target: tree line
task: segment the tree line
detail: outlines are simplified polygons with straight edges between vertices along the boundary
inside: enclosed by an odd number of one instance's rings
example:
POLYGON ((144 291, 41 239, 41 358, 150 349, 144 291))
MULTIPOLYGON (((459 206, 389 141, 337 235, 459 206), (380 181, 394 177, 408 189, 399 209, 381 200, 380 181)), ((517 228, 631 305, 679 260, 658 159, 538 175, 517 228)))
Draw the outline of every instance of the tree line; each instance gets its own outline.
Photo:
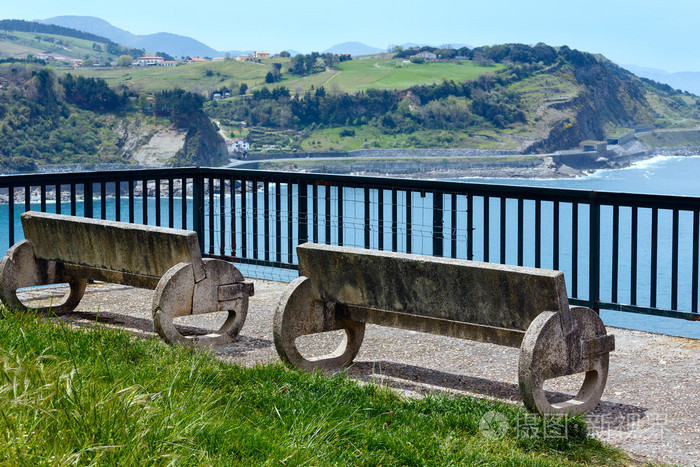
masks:
MULTIPOLYGON (((545 65, 552 65, 559 59, 559 52, 555 48, 540 42, 536 46, 514 43, 489 46, 484 46, 471 49, 467 47, 458 48, 425 46, 418 48, 407 48, 397 47, 393 50, 395 58, 402 58, 406 59, 419 53, 427 51, 436 54, 439 59, 447 60, 460 59, 472 60, 483 64, 496 63, 530 64, 541 63, 545 65)), ((561 48, 572 50, 565 46, 561 48)))

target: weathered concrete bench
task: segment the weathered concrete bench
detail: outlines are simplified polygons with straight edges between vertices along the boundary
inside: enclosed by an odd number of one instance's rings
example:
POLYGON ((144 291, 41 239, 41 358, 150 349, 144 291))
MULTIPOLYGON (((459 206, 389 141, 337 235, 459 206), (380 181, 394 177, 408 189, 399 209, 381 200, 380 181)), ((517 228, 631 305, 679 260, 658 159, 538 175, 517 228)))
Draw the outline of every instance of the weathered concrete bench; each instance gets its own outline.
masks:
POLYGON ((17 295, 17 290, 24 287, 68 282, 70 288, 63 300, 49 307, 37 309, 58 314, 72 311, 78 305, 85 291, 87 280, 91 279, 155 290, 152 307, 155 328, 163 339, 171 343, 187 343, 203 346, 217 345, 231 342, 238 334, 246 318, 249 296, 253 295, 253 284, 244 282, 241 274, 231 263, 213 259, 202 259, 196 233, 191 231, 35 212, 25 212, 21 216, 25 239, 10 248, 0 263, 1 299, 6 306, 26 308, 17 295), (209 335, 184 337, 172 323, 176 316, 228 311, 228 317, 219 330, 209 335))
POLYGON ((274 342, 279 355, 287 364, 304 369, 331 369, 350 364, 359 351, 367 323, 406 329, 520 348, 519 369, 519 385, 525 405, 540 414, 582 412, 596 407, 604 389, 608 370, 609 352, 614 350, 614 336, 608 336, 601 320, 595 312, 586 307, 569 307, 563 272, 432 257, 312 244, 297 247, 300 276, 289 285, 279 302, 274 317, 274 342), (343 343, 332 354, 311 358, 303 357, 294 342, 299 336, 344 329, 346 335, 343 343), (574 398, 562 403, 549 403, 542 386, 547 379, 585 372, 582 387, 574 398))

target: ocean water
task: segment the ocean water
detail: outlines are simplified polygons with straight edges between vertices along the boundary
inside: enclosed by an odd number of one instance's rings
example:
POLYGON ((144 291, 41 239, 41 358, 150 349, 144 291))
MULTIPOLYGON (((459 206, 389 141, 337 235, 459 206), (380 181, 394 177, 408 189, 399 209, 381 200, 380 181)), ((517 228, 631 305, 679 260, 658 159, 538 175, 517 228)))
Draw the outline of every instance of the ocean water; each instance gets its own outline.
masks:
MULTIPOLYGON (((637 163, 627 168, 599 171, 590 175, 567 179, 546 179, 542 180, 526 179, 470 178, 458 179, 466 182, 589 190, 614 192, 660 194, 700 197, 700 155, 694 156, 657 156, 637 163)), ((606 325, 700 339, 700 321, 689 321, 605 310, 601 310, 601 316, 606 325)), ((692 245, 690 241, 681 241, 679 254, 681 263, 689 263, 692 245)), ((689 276, 681 274, 679 289, 690 290, 689 276)), ((659 244, 660 252, 669 251, 668 245, 659 244)), ((606 286, 601 284, 601 297, 605 298, 606 286)), ((644 285, 644 277, 640 277, 640 290, 644 285)), ((646 219, 640 218, 640 231, 646 219)), ((664 274, 661 270, 659 282, 664 280, 664 274)), ((623 261, 620 265, 621 273, 625 265, 623 261)), ((667 305, 661 299, 659 305, 667 305)), ((605 275, 606 271, 602 269, 601 274, 605 275)))
MULTIPOLYGON (((665 194, 700 197, 700 155, 688 157, 655 157, 624 169, 600 171, 588 176, 569 179, 531 180, 487 178, 468 178, 459 180, 470 182, 618 192, 665 194)), ((601 310, 601 316, 607 325, 700 339, 700 321, 689 321, 605 310, 601 310)), ((360 247, 364 246, 364 201, 362 191, 345 188, 344 193, 344 245, 360 247)), ((429 194, 425 199, 415 192, 412 198, 413 241, 412 252, 429 254, 432 250, 432 201, 429 194)), ((567 277, 567 286, 571 295, 572 258, 570 252, 571 227, 566 220, 571 214, 570 205, 561 204, 561 239, 559 268, 567 277)), ((680 265, 682 270, 679 288, 681 309, 689 309, 690 283, 690 250, 689 233, 683 231, 683 217, 681 221, 680 265)), ((241 270, 246 276, 279 280, 291 280, 297 275, 296 271, 267 268, 257 265, 240 265, 241 270)), ((490 258, 497 261, 499 257, 499 212, 498 199, 493 199, 491 207, 491 242, 490 258)), ((4 254, 9 244, 8 205, 0 205, 0 254, 4 254)), ((669 288, 670 272, 659 265, 659 307, 670 307, 670 303, 664 294, 669 288)), ((630 291, 625 289, 625 281, 629 276, 629 257, 620 259, 620 282, 619 297, 622 302, 629 298, 630 291)), ((638 280, 638 303, 644 305, 649 298, 649 273, 642 268, 638 280)), ((248 255, 253 245, 251 213, 252 197, 256 196, 259 208, 263 207, 263 193, 248 193, 247 205, 248 213, 248 255)), ((610 302, 610 269, 601 263, 601 300, 610 302)), ((578 268, 578 296, 587 297, 588 277, 583 260, 578 268)), ((296 218, 290 232, 283 222, 281 249, 282 258, 289 256, 287 238, 296 236, 296 218)), ((587 246, 587 212, 583 208, 579 214, 580 247, 587 246)), ((553 268, 551 254, 547 255, 545 245, 551 244, 551 232, 542 232, 543 257, 542 267, 553 268)), ((476 229, 474 233, 474 260, 483 260, 483 233, 476 229)), ((512 252, 515 235, 512 226, 508 226, 508 251, 505 262, 516 264, 512 252)), ((240 195, 236 195, 236 217, 239 236, 236 254, 241 255, 240 195)), ((174 228, 183 228, 181 216, 182 199, 175 202, 174 228)), ((21 240, 22 232, 19 217, 20 212, 15 213, 14 242, 21 240)), ((457 257, 466 258, 466 233, 458 242, 457 257)), ((282 184, 281 207, 284 219, 288 210, 286 186, 282 184)), ((525 226, 534 226, 532 215, 533 207, 526 202, 525 226)), ((115 198, 107 198, 108 219, 115 219, 115 198)), ((661 228, 659 248, 660 256, 670 251, 669 242, 663 243, 664 232, 661 228)), ((640 234, 640 265, 649 257, 643 246, 646 238, 640 234)), ((121 203, 121 220, 129 220, 128 204, 124 198, 121 203)), ((139 223, 142 217, 141 199, 136 199, 134 218, 139 223)), ((167 199, 161 201, 162 224, 167 226, 167 199)), ((475 199, 474 218, 479 220, 485 207, 475 199)), ((534 252, 525 251, 525 266, 534 266, 534 252)), ((543 202, 542 217, 544 226, 551 218, 551 213, 543 202)), ((319 216, 319 241, 325 241, 323 216, 319 216)), ((640 212, 640 233, 649 223, 649 219, 640 212)), ((231 200, 229 195, 224 201, 229 223, 230 219, 231 200)), ((509 220, 515 217, 515 207, 515 203, 507 205, 509 220)), ((467 232, 461 215, 455 228, 461 232, 467 232)), ((377 247, 378 238, 374 223, 371 244, 373 248, 377 247)), ((259 218, 259 246, 264 244, 263 228, 259 218)), ((219 199, 217 195, 214 206, 204 208, 220 213, 219 199)), ((456 206, 459 212, 466 211, 466 201, 461 199, 456 206)), ((621 251, 630 240, 622 232, 620 240, 621 251)), ((390 229, 385 229, 384 246, 390 245, 390 229)), ((610 245, 601 244, 602 254, 610 256, 610 245)), ((219 252, 219 233, 213 240, 214 251, 219 252)), ((70 205, 65 202, 61 205, 63 214, 70 213, 70 205)), ((156 200, 149 199, 149 212, 154 213, 156 200)), ((602 229, 611 229, 605 222, 605 213, 601 212, 602 229)), ((83 203, 77 202, 76 215, 82 215, 83 203)), ((533 233, 526 233, 526 246, 533 241, 533 233)), ((192 199, 187 199, 187 212, 192 214, 192 199)), ((400 238, 398 248, 400 252, 405 246, 405 238, 400 238)), ((56 204, 48 202, 48 212, 55 212, 56 204)), ((218 215, 215 220, 215 233, 220 232, 218 215)), ((448 218, 444 227, 447 233, 452 227, 448 218)), ((374 205, 371 217, 376 220, 378 214, 374 205)), ((403 221, 404 211, 399 208, 399 222, 403 221)), ((204 238, 206 251, 209 247, 209 235, 204 238)), ((668 220, 660 213, 660 222, 668 224, 668 220)), ((580 251, 579 258, 586 258, 587 251, 580 251)), ((336 217, 336 208, 333 202, 332 217, 336 217)), ((333 237, 338 223, 334 219, 333 237)), ((32 204, 32 209, 39 210, 38 204, 32 204)), ((621 223, 626 221, 621 209, 621 223)), ((323 206, 323 200, 319 199, 319 206, 323 206)), ((149 223, 154 223, 152 214, 149 223)))
POLYGON ((623 169, 601 170, 589 175, 566 179, 511 179, 489 178, 463 178, 458 180, 468 182, 558 188, 635 193, 663 194, 689 196, 700 196, 700 155, 693 156, 657 156, 641 161, 623 169))

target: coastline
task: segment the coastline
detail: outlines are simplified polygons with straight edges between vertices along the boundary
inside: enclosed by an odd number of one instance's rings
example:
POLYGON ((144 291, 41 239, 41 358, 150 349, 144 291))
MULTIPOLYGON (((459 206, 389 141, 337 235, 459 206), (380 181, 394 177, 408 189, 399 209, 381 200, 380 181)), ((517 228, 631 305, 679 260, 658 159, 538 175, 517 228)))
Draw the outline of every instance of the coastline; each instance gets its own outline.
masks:
MULTIPOLYGON (((686 157, 700 155, 700 147, 663 148, 651 149, 635 141, 625 146, 619 146, 602 154, 598 152, 565 151, 544 155, 529 155, 515 154, 509 151, 489 151, 467 150, 469 156, 459 157, 460 150, 374 150, 368 155, 354 155, 349 163, 348 158, 337 155, 331 158, 327 157, 298 156, 294 158, 265 159, 254 161, 236 161, 227 167, 239 168, 316 173, 326 173, 423 179, 497 178, 502 179, 561 179, 584 178, 601 171, 628 168, 639 162, 658 157, 686 157), (453 154, 452 158, 444 157, 447 152, 453 154), (435 155, 427 156, 426 151, 431 151, 435 155), (376 157, 380 154, 384 156, 380 159, 376 157)), ((95 165, 85 166, 72 164, 63 166, 46 166, 34 173, 41 174, 123 169, 141 170, 161 167, 95 165)), ((40 187, 31 187, 30 202, 40 202, 40 187)), ((6 204, 10 201, 7 189, 0 189, 0 204, 6 204)), ((15 202, 24 202, 24 190, 18 187, 14 194, 15 202)), ((182 192, 181 181, 175 180, 175 196, 180 197, 182 192)), ((45 200, 55 202, 55 190, 47 190, 45 200)), ((155 195, 155 181, 148 184, 149 195, 155 195)), ((142 186, 135 185, 135 196, 142 196, 142 186)), ((69 193, 62 193, 62 201, 69 201, 69 193)), ((0 181, 3 177, 20 174, 1 174, 0 181)), ((82 193, 78 192, 76 196, 82 200, 82 193)))

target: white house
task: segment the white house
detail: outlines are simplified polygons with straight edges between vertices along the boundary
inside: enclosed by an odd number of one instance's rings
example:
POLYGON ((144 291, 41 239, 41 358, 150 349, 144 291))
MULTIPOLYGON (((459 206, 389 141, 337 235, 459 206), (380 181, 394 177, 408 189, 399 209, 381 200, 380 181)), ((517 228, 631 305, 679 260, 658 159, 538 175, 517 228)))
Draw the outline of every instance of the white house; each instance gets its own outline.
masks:
POLYGON ((424 51, 413 56, 418 57, 420 57, 426 60, 435 60, 437 59, 437 55, 431 52, 427 51, 424 51))
POLYGON ((154 56, 142 56, 144 57, 139 57, 135 60, 134 64, 137 66, 158 66, 162 65, 164 61, 164 57, 154 56))
POLYGON ((244 140, 240 138, 235 138, 237 139, 230 140, 226 142, 228 149, 229 153, 249 151, 250 147, 249 143, 244 140))

